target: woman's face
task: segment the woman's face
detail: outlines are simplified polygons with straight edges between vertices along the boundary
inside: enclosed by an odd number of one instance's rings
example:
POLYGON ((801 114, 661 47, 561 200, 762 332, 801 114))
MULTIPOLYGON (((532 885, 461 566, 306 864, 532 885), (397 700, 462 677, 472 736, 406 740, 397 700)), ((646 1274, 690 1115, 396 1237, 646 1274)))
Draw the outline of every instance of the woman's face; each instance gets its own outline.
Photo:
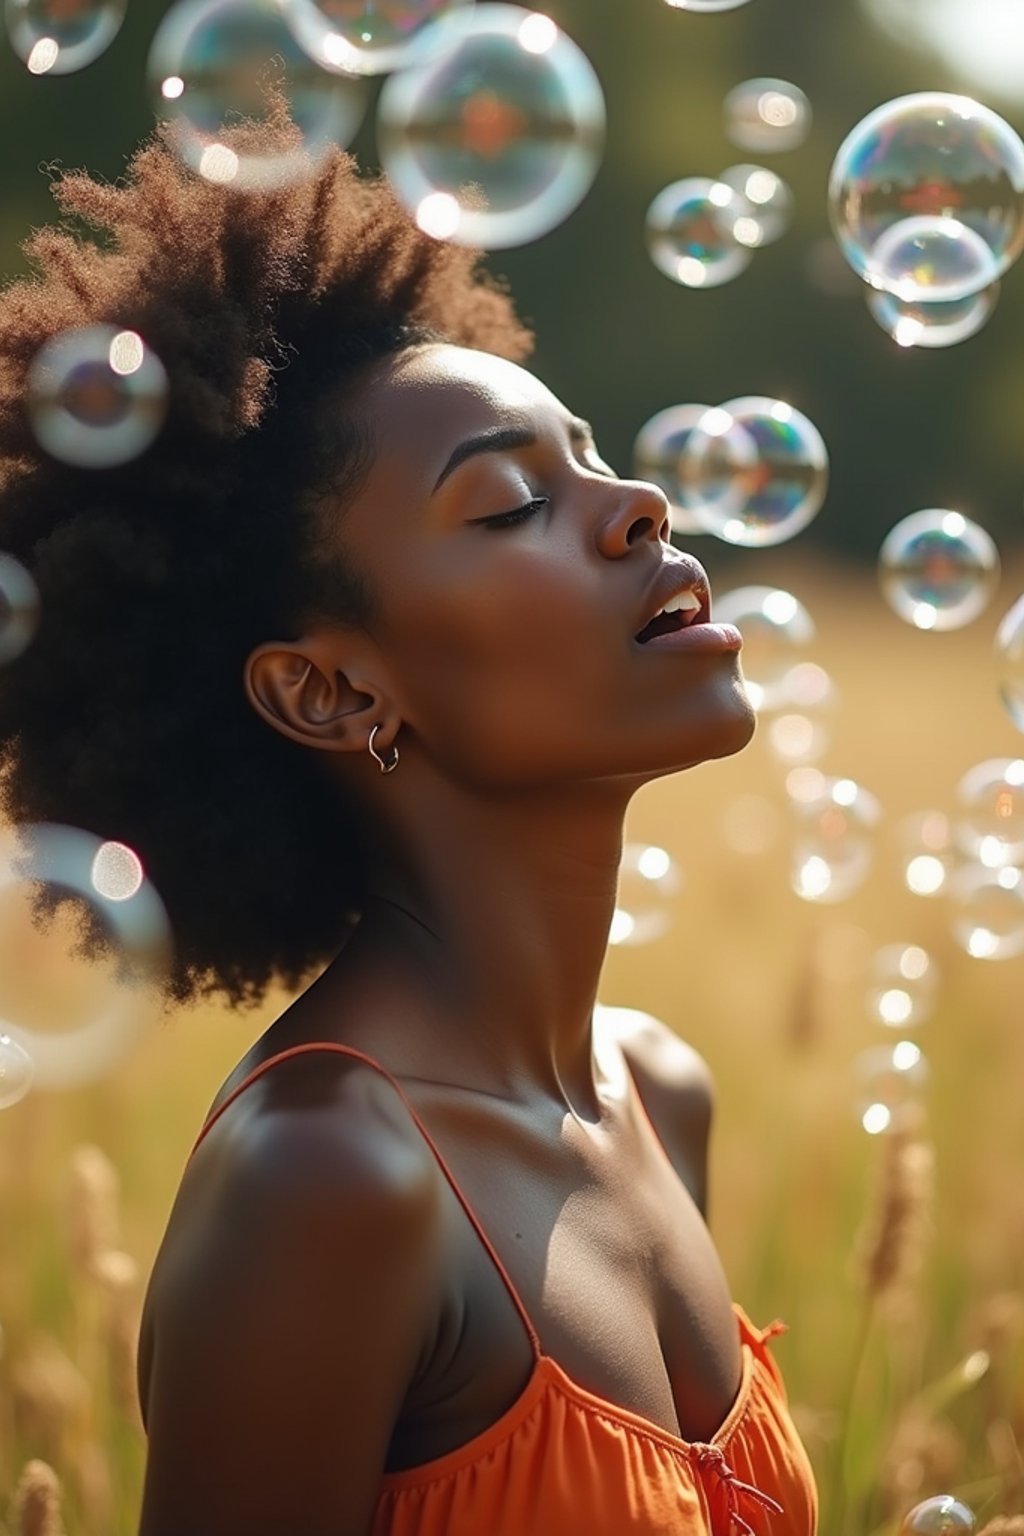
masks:
POLYGON ((405 351, 377 369, 360 401, 374 441, 374 463, 360 492, 338 521, 346 553, 377 595, 380 611, 369 635, 374 671, 403 721, 397 744, 406 752, 410 733, 444 773, 474 787, 513 790, 570 781, 642 781, 738 750, 750 739, 755 717, 742 685, 736 650, 709 643, 677 648, 639 643, 634 637, 667 595, 664 584, 692 586, 707 608, 706 576, 699 563, 670 546, 667 500, 653 484, 620 479, 601 458, 588 429, 530 372, 495 355, 448 345, 430 345, 405 351))

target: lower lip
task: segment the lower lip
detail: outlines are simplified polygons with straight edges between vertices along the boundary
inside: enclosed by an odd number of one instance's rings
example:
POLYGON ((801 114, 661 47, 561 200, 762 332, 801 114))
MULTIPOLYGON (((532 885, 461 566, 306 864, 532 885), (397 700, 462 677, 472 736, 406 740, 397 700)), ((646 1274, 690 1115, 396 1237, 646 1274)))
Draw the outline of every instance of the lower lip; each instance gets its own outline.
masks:
POLYGON ((709 622, 693 624, 675 631, 655 636, 642 645, 635 642, 642 651, 661 650, 713 653, 738 652, 742 646, 742 635, 734 625, 709 622))

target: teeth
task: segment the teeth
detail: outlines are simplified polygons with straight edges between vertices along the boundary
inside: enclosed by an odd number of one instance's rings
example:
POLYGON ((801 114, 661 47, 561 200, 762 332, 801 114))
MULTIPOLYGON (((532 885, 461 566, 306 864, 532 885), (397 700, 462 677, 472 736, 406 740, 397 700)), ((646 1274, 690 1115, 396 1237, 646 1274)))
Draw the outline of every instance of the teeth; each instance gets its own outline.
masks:
POLYGON ((688 589, 671 598, 664 606, 661 612, 668 613, 687 611, 697 611, 700 607, 700 601, 692 590, 688 589))

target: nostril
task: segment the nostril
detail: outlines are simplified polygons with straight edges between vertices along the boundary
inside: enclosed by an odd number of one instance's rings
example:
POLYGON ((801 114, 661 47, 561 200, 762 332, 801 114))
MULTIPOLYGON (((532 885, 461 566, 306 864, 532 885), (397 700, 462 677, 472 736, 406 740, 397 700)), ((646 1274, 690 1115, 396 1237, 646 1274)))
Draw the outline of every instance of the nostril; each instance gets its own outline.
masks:
POLYGON ((631 545, 641 539, 649 538, 651 533, 657 526, 653 518, 645 516, 634 520, 627 532, 627 543, 631 545))

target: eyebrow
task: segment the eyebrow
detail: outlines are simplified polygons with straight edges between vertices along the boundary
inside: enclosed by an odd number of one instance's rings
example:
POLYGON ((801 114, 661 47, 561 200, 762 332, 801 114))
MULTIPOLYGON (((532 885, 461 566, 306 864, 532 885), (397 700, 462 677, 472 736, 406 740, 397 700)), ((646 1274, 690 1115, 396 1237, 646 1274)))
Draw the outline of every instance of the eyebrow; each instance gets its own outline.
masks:
MULTIPOLYGON (((431 495, 435 494, 454 470, 471 457, 488 452, 502 452, 535 445, 539 436, 533 428, 523 427, 496 427, 488 429, 465 440, 455 447, 433 487, 431 495)), ((593 441, 594 434, 591 425, 581 418, 571 417, 565 423, 570 441, 574 444, 593 441)))

